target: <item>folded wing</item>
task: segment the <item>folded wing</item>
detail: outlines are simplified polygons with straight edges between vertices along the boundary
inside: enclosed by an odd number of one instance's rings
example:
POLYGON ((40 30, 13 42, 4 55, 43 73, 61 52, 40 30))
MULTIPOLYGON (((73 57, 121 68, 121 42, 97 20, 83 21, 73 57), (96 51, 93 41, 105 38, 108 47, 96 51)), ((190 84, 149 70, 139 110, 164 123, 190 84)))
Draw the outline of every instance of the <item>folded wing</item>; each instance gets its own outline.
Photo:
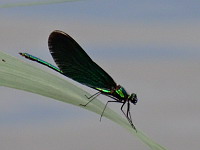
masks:
POLYGON ((66 76, 80 83, 90 87, 92 88, 111 89, 117 86, 116 85, 116 84, 112 78, 99 66, 95 63, 79 45, 76 41, 67 34, 61 31, 56 30, 50 34, 48 42, 49 48, 49 49, 54 60, 57 65, 63 73, 66 76))

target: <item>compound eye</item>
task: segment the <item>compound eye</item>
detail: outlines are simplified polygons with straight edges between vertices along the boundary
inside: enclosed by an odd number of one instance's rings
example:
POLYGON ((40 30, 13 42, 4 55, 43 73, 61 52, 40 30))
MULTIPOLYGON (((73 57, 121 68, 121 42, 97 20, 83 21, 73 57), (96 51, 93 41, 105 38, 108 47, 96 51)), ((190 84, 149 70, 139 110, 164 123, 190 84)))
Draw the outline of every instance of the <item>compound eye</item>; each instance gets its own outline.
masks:
POLYGON ((129 98, 129 100, 132 102, 130 103, 136 104, 137 102, 137 97, 135 93, 132 93, 129 98))
POLYGON ((132 98, 131 99, 133 104, 136 104, 138 100, 137 97, 138 96, 134 93, 132 93, 131 96, 132 98))

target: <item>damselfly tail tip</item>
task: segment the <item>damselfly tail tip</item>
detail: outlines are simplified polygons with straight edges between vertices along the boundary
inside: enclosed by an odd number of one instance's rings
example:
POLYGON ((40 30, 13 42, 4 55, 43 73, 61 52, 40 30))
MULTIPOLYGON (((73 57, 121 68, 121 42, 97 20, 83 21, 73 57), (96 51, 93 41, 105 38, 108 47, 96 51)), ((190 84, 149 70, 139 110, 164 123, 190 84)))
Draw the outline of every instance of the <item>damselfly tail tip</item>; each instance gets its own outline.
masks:
POLYGON ((20 52, 18 54, 22 56, 24 56, 24 53, 20 52))
POLYGON ((19 56, 20 55, 23 57, 27 58, 27 53, 25 53, 19 52, 19 56))

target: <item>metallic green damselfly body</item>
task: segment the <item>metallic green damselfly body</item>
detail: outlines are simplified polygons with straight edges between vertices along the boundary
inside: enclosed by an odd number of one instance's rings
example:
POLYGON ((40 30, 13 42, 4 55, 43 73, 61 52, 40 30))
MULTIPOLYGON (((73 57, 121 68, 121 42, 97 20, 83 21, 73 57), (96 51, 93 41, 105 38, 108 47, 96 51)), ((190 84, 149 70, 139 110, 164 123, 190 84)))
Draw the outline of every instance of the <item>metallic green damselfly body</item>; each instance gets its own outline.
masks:
POLYGON ((30 60, 35 61, 52 69, 78 82, 94 89, 98 91, 98 92, 91 96, 86 98, 90 100, 85 104, 79 104, 82 106, 86 106, 94 99, 101 94, 111 97, 113 100, 107 102, 102 112, 101 119, 108 103, 113 102, 122 103, 121 110, 129 122, 132 127, 136 130, 136 129, 132 121, 130 110, 130 103, 135 105, 137 102, 137 96, 135 93, 129 94, 126 91, 122 86, 116 84, 112 77, 107 73, 88 56, 86 52, 82 49, 76 41, 67 34, 61 31, 57 30, 50 34, 48 42, 49 49, 52 56, 54 60, 58 67, 55 66, 39 58, 34 56, 27 53, 18 53, 21 55, 30 60), (126 103, 127 105, 127 110, 124 112, 123 108, 126 103))

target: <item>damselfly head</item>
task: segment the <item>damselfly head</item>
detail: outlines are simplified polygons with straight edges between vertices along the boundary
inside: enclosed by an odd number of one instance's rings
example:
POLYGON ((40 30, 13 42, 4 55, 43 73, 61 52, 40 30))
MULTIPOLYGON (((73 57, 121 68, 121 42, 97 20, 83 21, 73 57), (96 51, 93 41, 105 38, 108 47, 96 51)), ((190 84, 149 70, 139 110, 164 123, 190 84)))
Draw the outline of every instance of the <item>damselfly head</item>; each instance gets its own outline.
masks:
POLYGON ((132 93, 128 98, 129 101, 130 99, 131 103, 133 103, 135 106, 138 100, 137 97, 138 96, 134 93, 132 93))

